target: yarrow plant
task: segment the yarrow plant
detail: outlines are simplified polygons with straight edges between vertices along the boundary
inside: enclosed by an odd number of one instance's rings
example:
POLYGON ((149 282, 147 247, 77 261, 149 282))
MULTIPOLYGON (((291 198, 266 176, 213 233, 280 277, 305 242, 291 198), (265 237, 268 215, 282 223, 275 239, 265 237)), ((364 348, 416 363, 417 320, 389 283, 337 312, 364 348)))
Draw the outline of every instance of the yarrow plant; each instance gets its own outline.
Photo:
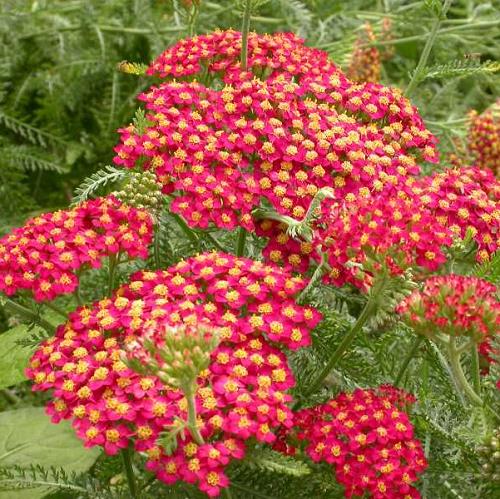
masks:
POLYGON ((293 426, 292 412, 286 403, 292 399, 286 392, 295 383, 286 358, 278 346, 294 349, 309 344, 309 332, 321 317, 314 309, 297 305, 293 297, 306 283, 274 267, 230 255, 210 253, 184 261, 165 271, 143 272, 132 276, 129 284, 119 289, 113 297, 71 313, 68 323, 59 327, 55 336, 44 343, 34 355, 27 372, 37 390, 53 390, 53 400, 47 408, 54 422, 71 418, 79 436, 88 446, 101 445, 111 455, 126 447, 132 438, 136 449, 148 455, 147 467, 166 483, 182 480, 196 483, 210 495, 218 495, 220 488, 229 485, 223 471, 229 460, 243 458, 246 440, 251 437, 269 443, 275 441, 274 428, 293 426), (162 353, 166 343, 175 340, 175 328, 183 325, 189 328, 217 328, 219 345, 210 352, 210 363, 195 376, 194 403, 196 431, 183 433, 189 402, 179 383, 171 383, 186 366, 185 347, 177 349, 180 363, 177 367, 162 353), (165 449, 159 442, 173 440, 165 449))
MULTIPOLYGON (((229 496, 232 487, 253 496, 252 484, 245 483, 245 466, 250 466, 257 482, 261 466, 269 477, 310 475, 303 488, 316 487, 324 497, 420 498, 418 479, 429 465, 429 477, 444 443, 459 441, 461 452, 477 439, 475 434, 464 443, 423 412, 436 400, 425 400, 426 389, 438 378, 429 349, 420 348, 429 338, 442 365, 476 407, 482 430, 492 425, 492 395, 482 396, 477 353, 493 354, 500 314, 494 275, 498 259, 500 187, 491 170, 491 159, 453 168, 438 168, 437 140, 402 90, 379 84, 382 56, 371 27, 355 45, 350 69, 345 73, 321 50, 310 47, 294 33, 257 34, 248 31, 252 1, 246 0, 242 33, 229 29, 181 39, 158 56, 149 66, 125 61, 118 66, 125 73, 150 77, 153 84, 138 96, 144 108, 137 111, 133 123, 120 128, 113 163, 85 181, 77 196, 84 201, 70 208, 37 216, 0 239, 0 290, 10 297, 0 301, 36 325, 47 306, 65 318, 56 328, 45 320, 46 335, 31 355, 26 373, 35 392, 43 392, 48 415, 55 424, 68 419, 84 447, 102 449, 105 455, 122 454, 130 497, 138 498, 137 474, 144 494, 154 496, 159 487, 174 486, 182 497, 190 497, 193 486, 210 497, 229 496), (97 301, 84 303, 78 293, 82 271, 99 267, 95 288, 107 277, 108 285, 97 301), (404 381, 403 373, 416 361, 427 379, 404 381), (68 313, 70 300, 49 301, 74 292, 79 307, 68 313), (401 361, 411 329, 420 336, 401 361), (468 252, 459 262, 453 250, 463 246, 468 252), (179 228, 189 243, 176 246, 179 228), (490 279, 450 273, 453 268, 490 279), (326 486, 325 471, 337 488, 333 492, 326 486), (99 189, 112 193, 88 200, 99 189), (421 407, 410 391, 423 394, 421 407), (113 181, 120 183, 114 191, 106 186, 113 181)), ((192 34, 202 2, 174 2, 175 31, 186 21, 192 34)), ((269 497, 302 497, 302 491, 287 494, 281 479, 270 485, 269 497)), ((431 45, 447 6, 428 35, 431 45)), ((382 45, 388 41, 389 22, 383 21, 382 45)), ((425 67, 430 48, 426 46, 420 66, 425 67)), ((256 497, 269 493, 258 484, 256 497)), ((483 145, 470 149, 491 154, 483 145)))
POLYGON ((291 34, 265 35, 249 34, 248 71, 241 71, 239 64, 241 36, 238 32, 226 31, 182 41, 162 54, 148 69, 148 73, 168 79, 140 96, 146 103, 150 125, 141 135, 131 126, 121 130, 122 141, 116 148, 115 163, 132 168, 141 161, 142 168, 154 171, 163 186, 164 193, 172 196, 171 209, 184 217, 189 226, 205 228, 209 225, 231 229, 238 225, 250 231, 256 230, 252 212, 264 197, 278 213, 300 219, 305 215, 311 201, 322 187, 333 187, 338 198, 362 195, 373 188, 380 190, 407 175, 418 173, 417 156, 436 161, 435 139, 425 127, 415 108, 396 90, 373 84, 356 84, 348 80, 339 69, 328 60, 325 53, 304 46, 302 41, 291 34), (203 75, 203 66, 207 71, 202 81, 212 82, 221 74, 223 89, 215 90, 201 82, 182 81, 194 74, 203 75), (181 65, 181 59, 190 63, 181 65))
POLYGON ((413 397, 392 387, 383 386, 372 390, 356 390, 352 393, 342 393, 334 399, 325 404, 299 411, 295 425, 298 439, 306 442, 305 452, 316 462, 325 461, 333 466, 337 479, 345 488, 345 497, 362 496, 367 493, 374 498, 408 498, 420 497, 419 492, 412 486, 419 474, 425 470, 427 463, 420 443, 414 436, 414 429, 403 407, 415 401, 413 397))
POLYGON ((78 286, 78 273, 87 268, 98 268, 104 258, 122 253, 135 257, 146 258, 152 237, 152 219, 147 211, 137 209, 121 204, 114 196, 88 201, 71 209, 43 214, 30 220, 22 227, 3 237, 0 241, 0 290, 10 296, 23 289, 31 291, 36 301, 51 300, 59 295, 73 292, 78 286))
POLYGON ((477 358, 478 348, 488 355, 490 339, 498 335, 500 324, 500 301, 496 298, 497 290, 494 285, 486 281, 473 277, 457 275, 432 276, 425 281, 422 290, 416 290, 398 306, 397 310, 416 332, 444 345, 448 352, 452 368, 458 382, 474 403, 482 403, 480 399, 468 382, 463 372, 460 359, 463 352, 472 349, 473 355, 477 358))
POLYGON ((487 261, 498 249, 500 245, 499 233, 500 223, 500 211, 498 207, 500 196, 499 184, 491 172, 475 167, 465 167, 463 168, 451 168, 421 179, 412 184, 414 192, 420 196, 422 202, 432 211, 436 218, 443 226, 447 226, 458 238, 464 239, 468 230, 471 231, 478 247, 476 258, 480 261, 487 261))

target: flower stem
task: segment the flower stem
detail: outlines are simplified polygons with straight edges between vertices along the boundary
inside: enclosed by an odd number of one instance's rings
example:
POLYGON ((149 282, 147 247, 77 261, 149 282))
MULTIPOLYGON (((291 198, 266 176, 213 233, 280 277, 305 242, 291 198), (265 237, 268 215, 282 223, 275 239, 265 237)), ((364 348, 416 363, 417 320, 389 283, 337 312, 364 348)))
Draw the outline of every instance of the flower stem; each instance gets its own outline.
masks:
POLYGON ((14 405, 19 403, 21 400, 15 393, 8 389, 5 388, 0 390, 0 394, 4 396, 4 397, 9 403, 14 405))
POLYGON ((188 238, 194 245, 198 245, 199 244, 199 240, 196 234, 187 224, 182 217, 175 213, 170 212, 172 213, 171 214, 176 221, 180 228, 188 238))
POLYGON ((160 242, 159 231, 160 227, 158 223, 157 225, 154 233, 153 244, 153 253, 155 269, 159 269, 161 265, 160 256, 160 242))
POLYGON ((139 496, 137 485, 134 474, 132 462, 132 450, 130 446, 122 450, 122 457, 128 485, 130 495, 133 499, 137 499, 139 496))
POLYGON ((3 298, 3 305, 5 309, 41 326, 44 329, 50 334, 52 334, 55 328, 46 320, 41 317, 35 312, 19 304, 8 298, 3 298))
POLYGON ((195 391, 192 385, 184 388, 183 391, 186 397, 188 409, 188 428, 193 438, 198 445, 202 445, 204 442, 204 440, 200 433, 198 429, 197 422, 196 408, 195 395, 195 391))
POLYGON ((242 34, 241 63, 242 71, 247 71, 248 65, 248 36, 250 24, 250 17, 252 0, 246 0, 245 4, 245 8, 243 16, 242 26, 241 30, 242 34))
POLYGON ((472 342, 471 351, 472 356, 471 359, 471 365, 473 384, 474 390, 480 397, 481 393, 481 382, 480 375, 479 354, 478 349, 476 344, 472 342))
POLYGON ((409 97, 415 89, 420 81, 420 76, 426 65, 431 51, 436 39, 442 23, 453 0, 444 0, 441 11, 435 20, 430 32, 423 50, 416 68, 408 85, 405 91, 406 96, 409 97))
POLYGON ((247 233, 247 231, 242 227, 239 228, 238 237, 236 243, 236 256, 241 257, 239 256, 243 256, 244 252, 245 244, 247 233))
POLYGON ((205 232, 203 235, 212 245, 220 251, 225 253, 227 252, 219 242, 213 235, 208 232, 205 232))
POLYGON ((109 269, 108 294, 111 295, 114 288, 115 282, 115 278, 117 262, 117 259, 115 255, 110 255, 109 258, 109 269))
POLYGON ((424 338, 423 336, 419 335, 415 339, 410 350, 409 351, 402 364, 396 378, 394 382, 394 386, 398 386, 409 364, 414 357, 424 338))
POLYGON ((57 306, 50 302, 44 302, 44 305, 58 314, 66 319, 67 317, 67 313, 63 310, 61 309, 57 306))
POLYGON ((297 297, 297 303, 302 304, 307 296, 311 290, 315 285, 321 278, 325 269, 326 265, 325 256, 323 255, 321 263, 317 266, 308 284, 297 297))
POLYGON ((482 406, 483 402, 479 396, 474 390, 467 379, 463 371, 460 360, 460 354, 457 352, 456 347, 455 338, 452 338, 448 349, 450 361, 450 366, 455 380, 457 384, 474 404, 482 406))
POLYGON ((79 287, 76 287, 73 293, 74 296, 78 307, 82 306, 83 304, 83 302, 80 294, 79 287))
POLYGON ((349 332, 343 339, 327 363, 308 388, 303 392, 305 396, 311 395, 313 393, 318 389, 334 367, 335 365, 351 344, 357 334, 363 327, 371 317, 377 308, 377 302, 376 297, 372 295, 368 300, 364 308, 349 332))

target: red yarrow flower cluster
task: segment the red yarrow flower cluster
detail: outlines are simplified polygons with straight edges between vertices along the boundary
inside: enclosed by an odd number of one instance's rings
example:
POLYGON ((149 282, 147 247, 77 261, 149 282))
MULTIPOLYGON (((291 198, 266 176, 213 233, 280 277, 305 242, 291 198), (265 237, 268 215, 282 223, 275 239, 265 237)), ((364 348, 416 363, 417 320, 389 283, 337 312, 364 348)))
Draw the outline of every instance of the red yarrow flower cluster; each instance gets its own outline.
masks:
POLYGON ((209 495, 216 496, 228 483, 224 470, 229 461, 243 458, 246 440, 252 437, 264 443, 272 443, 276 438, 274 431, 281 427, 291 428, 292 418, 287 391, 295 383, 284 353, 278 348, 296 348, 309 343, 309 333, 321 317, 310 307, 297 306, 293 296, 307 284, 287 274, 283 270, 246 259, 218 253, 200 255, 179 263, 165 271, 143 271, 133 276, 128 284, 119 288, 112 298, 102 300, 89 308, 83 307, 71 314, 68 323, 59 327, 55 336, 41 345, 31 360, 27 373, 34 382, 34 390, 52 390, 54 398, 47 409, 53 420, 71 419, 79 437, 89 446, 101 445, 108 454, 113 454, 133 441, 136 449, 147 454, 147 467, 167 484, 179 480, 195 483, 209 495), (160 443, 168 431, 178 430, 179 421, 187 419, 187 401, 181 390, 163 385, 157 376, 139 374, 128 367, 126 357, 142 357, 138 347, 145 335, 164 335, 167 328, 180 325, 195 327, 199 325, 217 330, 221 342, 212 353, 209 368, 199 374, 195 399, 199 431, 205 443, 196 443, 189 432, 179 433, 172 449, 167 449, 160 443))
POLYGON ((380 271, 384 265, 392 275, 402 274, 408 267, 420 267, 432 271, 437 269, 446 259, 441 247, 451 245, 452 235, 417 198, 401 191, 396 195, 382 195, 353 200, 330 208, 320 221, 324 228, 319 227, 315 234, 316 246, 321 248, 329 265, 329 273, 324 277, 326 281, 340 286, 349 283, 362 288, 371 285, 373 275, 380 271))
POLYGON ((121 142, 116 148, 115 163, 131 168, 141 160, 144 168, 154 171, 165 193, 172 196, 171 209, 184 217, 190 226, 206 227, 210 225, 228 229, 241 226, 251 231, 255 230, 252 212, 265 198, 277 212, 301 219, 314 196, 323 186, 333 187, 337 198, 383 189, 418 173, 417 155, 436 161, 435 139, 425 127, 415 108, 397 90, 370 83, 358 84, 351 82, 328 60, 326 54, 304 46, 300 39, 288 34, 264 35, 251 34, 249 44, 249 71, 242 72, 239 61, 241 34, 229 30, 181 41, 161 55, 148 71, 169 80, 151 88, 139 97, 145 102, 150 125, 141 133, 132 126, 120 130, 121 142), (215 91, 199 82, 171 81, 172 77, 193 77, 203 67, 213 79, 223 70, 225 87, 215 91))
POLYGON ((413 398, 392 387, 381 387, 377 389, 364 390, 358 389, 352 393, 343 393, 325 404, 300 411, 297 415, 295 426, 298 438, 307 442, 306 452, 313 461, 325 461, 333 466, 337 481, 345 487, 345 497, 368 495, 376 499, 407 499, 420 497, 419 492, 412 486, 418 478, 418 474, 425 470, 427 464, 420 442, 415 438, 412 424, 402 406, 414 402, 413 398))
POLYGON ((59 295, 73 292, 78 286, 77 272, 84 267, 99 267, 103 258, 123 252, 132 257, 146 258, 152 235, 152 219, 149 212, 124 205, 112 196, 85 202, 73 208, 44 214, 31 219, 22 227, 17 229, 0 239, 0 290, 8 295, 12 295, 23 289, 31 290, 36 301, 51 300, 59 295))
POLYGON ((490 256, 497 251, 500 245, 500 212, 498 205, 500 198, 500 184, 489 170, 485 170, 475 167, 466 167, 462 168, 451 168, 414 182, 412 186, 414 193, 420 196, 422 201, 435 215, 442 225, 449 227, 456 237, 465 238, 467 231, 471 231, 478 246, 477 259, 481 261, 489 260, 490 256))
POLYGON ((500 322, 500 303, 496 298, 496 288, 493 284, 475 277, 450 274, 452 275, 432 276, 426 280, 421 290, 416 290, 398 306, 397 310, 410 325, 419 333, 431 337, 438 333, 443 333, 452 337, 461 336, 467 336, 477 343, 483 342, 493 335, 498 333, 500 322))
POLYGON ((467 146, 470 153, 474 159, 474 164, 481 168, 489 168, 497 177, 500 176, 500 98, 496 103, 481 114, 473 110, 469 115, 470 121, 467 146))
MULTIPOLYGON (((206 70, 211 76, 218 76, 228 83, 238 82, 241 77, 241 57, 242 37, 241 33, 230 29, 225 31, 217 30, 211 33, 181 40, 161 54, 148 68, 147 74, 163 78, 172 77, 177 79, 199 74, 206 70)), ((326 52, 305 46, 302 40, 293 33, 258 34, 251 31, 248 35, 248 52, 247 69, 260 78, 272 78, 283 73, 299 78, 308 75, 320 75, 324 72, 331 73, 339 71, 329 59, 326 52)))

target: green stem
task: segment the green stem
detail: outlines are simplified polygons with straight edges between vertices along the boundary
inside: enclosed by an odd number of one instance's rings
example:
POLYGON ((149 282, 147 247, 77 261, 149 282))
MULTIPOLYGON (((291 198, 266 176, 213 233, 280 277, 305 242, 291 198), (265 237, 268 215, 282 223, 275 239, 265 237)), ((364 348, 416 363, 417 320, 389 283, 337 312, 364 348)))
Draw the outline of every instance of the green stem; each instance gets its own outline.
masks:
POLYGON ((41 317, 35 312, 19 304, 8 298, 3 298, 3 305, 5 309, 28 320, 37 324, 46 330, 51 335, 54 331, 54 327, 46 320, 41 317))
POLYGON ((77 303, 77 307, 78 305, 79 307, 83 305, 83 302, 80 294, 79 287, 77 287, 73 293, 74 296, 77 303))
POLYGON ((205 232, 204 235, 205 238, 212 243, 215 248, 224 253, 226 253, 226 251, 216 238, 209 233, 210 232, 205 232))
POLYGON ((188 423, 187 421, 188 428, 193 438, 198 445, 204 444, 204 440, 198 429, 197 422, 196 408, 195 399, 195 392, 192 386, 188 388, 186 387, 183 391, 186 397, 188 409, 188 423))
POLYGON ((197 245, 199 244, 199 240, 197 236, 193 230, 189 227, 182 217, 175 213, 171 213, 171 214, 176 221, 179 227, 193 244, 197 245))
POLYGON ((474 342, 471 347, 471 355, 472 353, 471 362, 472 377, 474 390, 480 397, 481 393, 481 380, 480 375, 479 354, 477 346, 474 342))
POLYGON ((160 245, 159 228, 159 224, 158 224, 155 229, 153 243, 153 253, 155 269, 159 269, 161 267, 160 254, 160 245))
POLYGON ((302 304, 307 296, 311 290, 322 276, 326 266, 325 258, 323 254, 322 261, 316 268, 310 280, 307 285, 298 296, 296 300, 298 304, 302 304))
POLYGON ((247 231, 242 227, 240 227, 239 230, 238 237, 236 243, 236 256, 240 257, 243 256, 244 252, 245 244, 247 233, 247 231))
POLYGON ((250 25, 250 17, 252 0, 246 0, 241 30, 242 34, 241 62, 242 71, 247 71, 248 65, 248 36, 250 25))
POLYGON ((199 8, 198 4, 195 3, 194 2, 190 12, 188 26, 188 35, 189 37, 193 37, 195 33, 195 28, 199 12, 199 8))
POLYGON ((17 395, 10 390, 6 388, 0 390, 0 394, 4 396, 4 397, 9 403, 13 404, 17 404, 22 401, 21 400, 17 395))
POLYGON ((111 296, 112 292, 113 292, 115 284, 115 279, 117 263, 117 259, 116 255, 110 255, 108 260, 109 264, 108 288, 108 295, 111 296))
POLYGON ((327 363, 308 388, 303 392, 305 396, 311 395, 313 393, 318 389, 350 345, 358 333, 372 316, 377 307, 377 303, 375 297, 371 296, 351 329, 339 345, 327 363))
POLYGON ((137 485, 134 474, 132 462, 132 450, 130 446, 122 450, 122 454, 123 462, 127 480, 130 495, 133 499, 137 499, 139 496, 137 485))
POLYGON ((450 366, 455 380, 457 384, 474 404, 482 406, 483 405, 483 401, 470 385, 463 371, 460 360, 460 354, 456 351, 455 338, 452 338, 448 350, 450 361, 450 366))
POLYGON ((427 63, 429 56, 438 34, 441 25, 453 0, 444 0, 440 15, 435 20, 428 37, 417 66, 409 83, 405 91, 407 97, 411 95, 420 81, 420 76, 427 63))
POLYGON ((44 302, 44 305, 66 319, 68 314, 57 306, 50 302, 44 302))
POLYGON ((398 386, 409 364, 414 357, 421 344, 425 337, 419 335, 415 339, 410 350, 409 351, 402 364, 396 378, 394 382, 394 386, 398 386))

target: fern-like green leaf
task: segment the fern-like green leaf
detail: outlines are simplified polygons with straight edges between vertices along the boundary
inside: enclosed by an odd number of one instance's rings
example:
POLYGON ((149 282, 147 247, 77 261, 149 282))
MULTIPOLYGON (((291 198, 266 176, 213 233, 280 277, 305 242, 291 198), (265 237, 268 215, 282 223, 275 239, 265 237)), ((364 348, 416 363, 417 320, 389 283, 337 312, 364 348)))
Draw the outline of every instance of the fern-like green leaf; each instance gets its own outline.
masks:
POLYGON ((259 448, 247 453, 244 464, 251 467, 276 473, 294 476, 297 477, 308 475, 311 471, 307 464, 291 457, 286 456, 270 449, 264 448, 259 448))
POLYGON ((498 251, 493 255, 491 256, 490 260, 478 265, 474 268, 473 273, 476 277, 487 280, 491 282, 496 286, 500 286, 500 251, 498 251))
POLYGON ((500 69, 500 62, 496 61, 486 61, 482 63, 480 61, 473 59, 464 59, 462 60, 456 60, 444 65, 438 65, 426 68, 421 76, 421 79, 447 79, 457 77, 463 77, 483 73, 497 73, 500 69))
POLYGON ((86 200, 95 193, 95 192, 104 187, 109 183, 116 182, 125 178, 128 174, 126 170, 122 168, 117 168, 109 165, 104 168, 96 172, 84 180, 82 184, 75 190, 75 194, 72 201, 74 205, 86 200))
POLYGON ((0 112, 0 124, 2 124, 8 129, 23 137, 32 143, 44 146, 51 142, 55 142, 61 144, 65 144, 65 141, 61 138, 46 131, 38 128, 12 116, 8 115, 1 111, 0 112))

